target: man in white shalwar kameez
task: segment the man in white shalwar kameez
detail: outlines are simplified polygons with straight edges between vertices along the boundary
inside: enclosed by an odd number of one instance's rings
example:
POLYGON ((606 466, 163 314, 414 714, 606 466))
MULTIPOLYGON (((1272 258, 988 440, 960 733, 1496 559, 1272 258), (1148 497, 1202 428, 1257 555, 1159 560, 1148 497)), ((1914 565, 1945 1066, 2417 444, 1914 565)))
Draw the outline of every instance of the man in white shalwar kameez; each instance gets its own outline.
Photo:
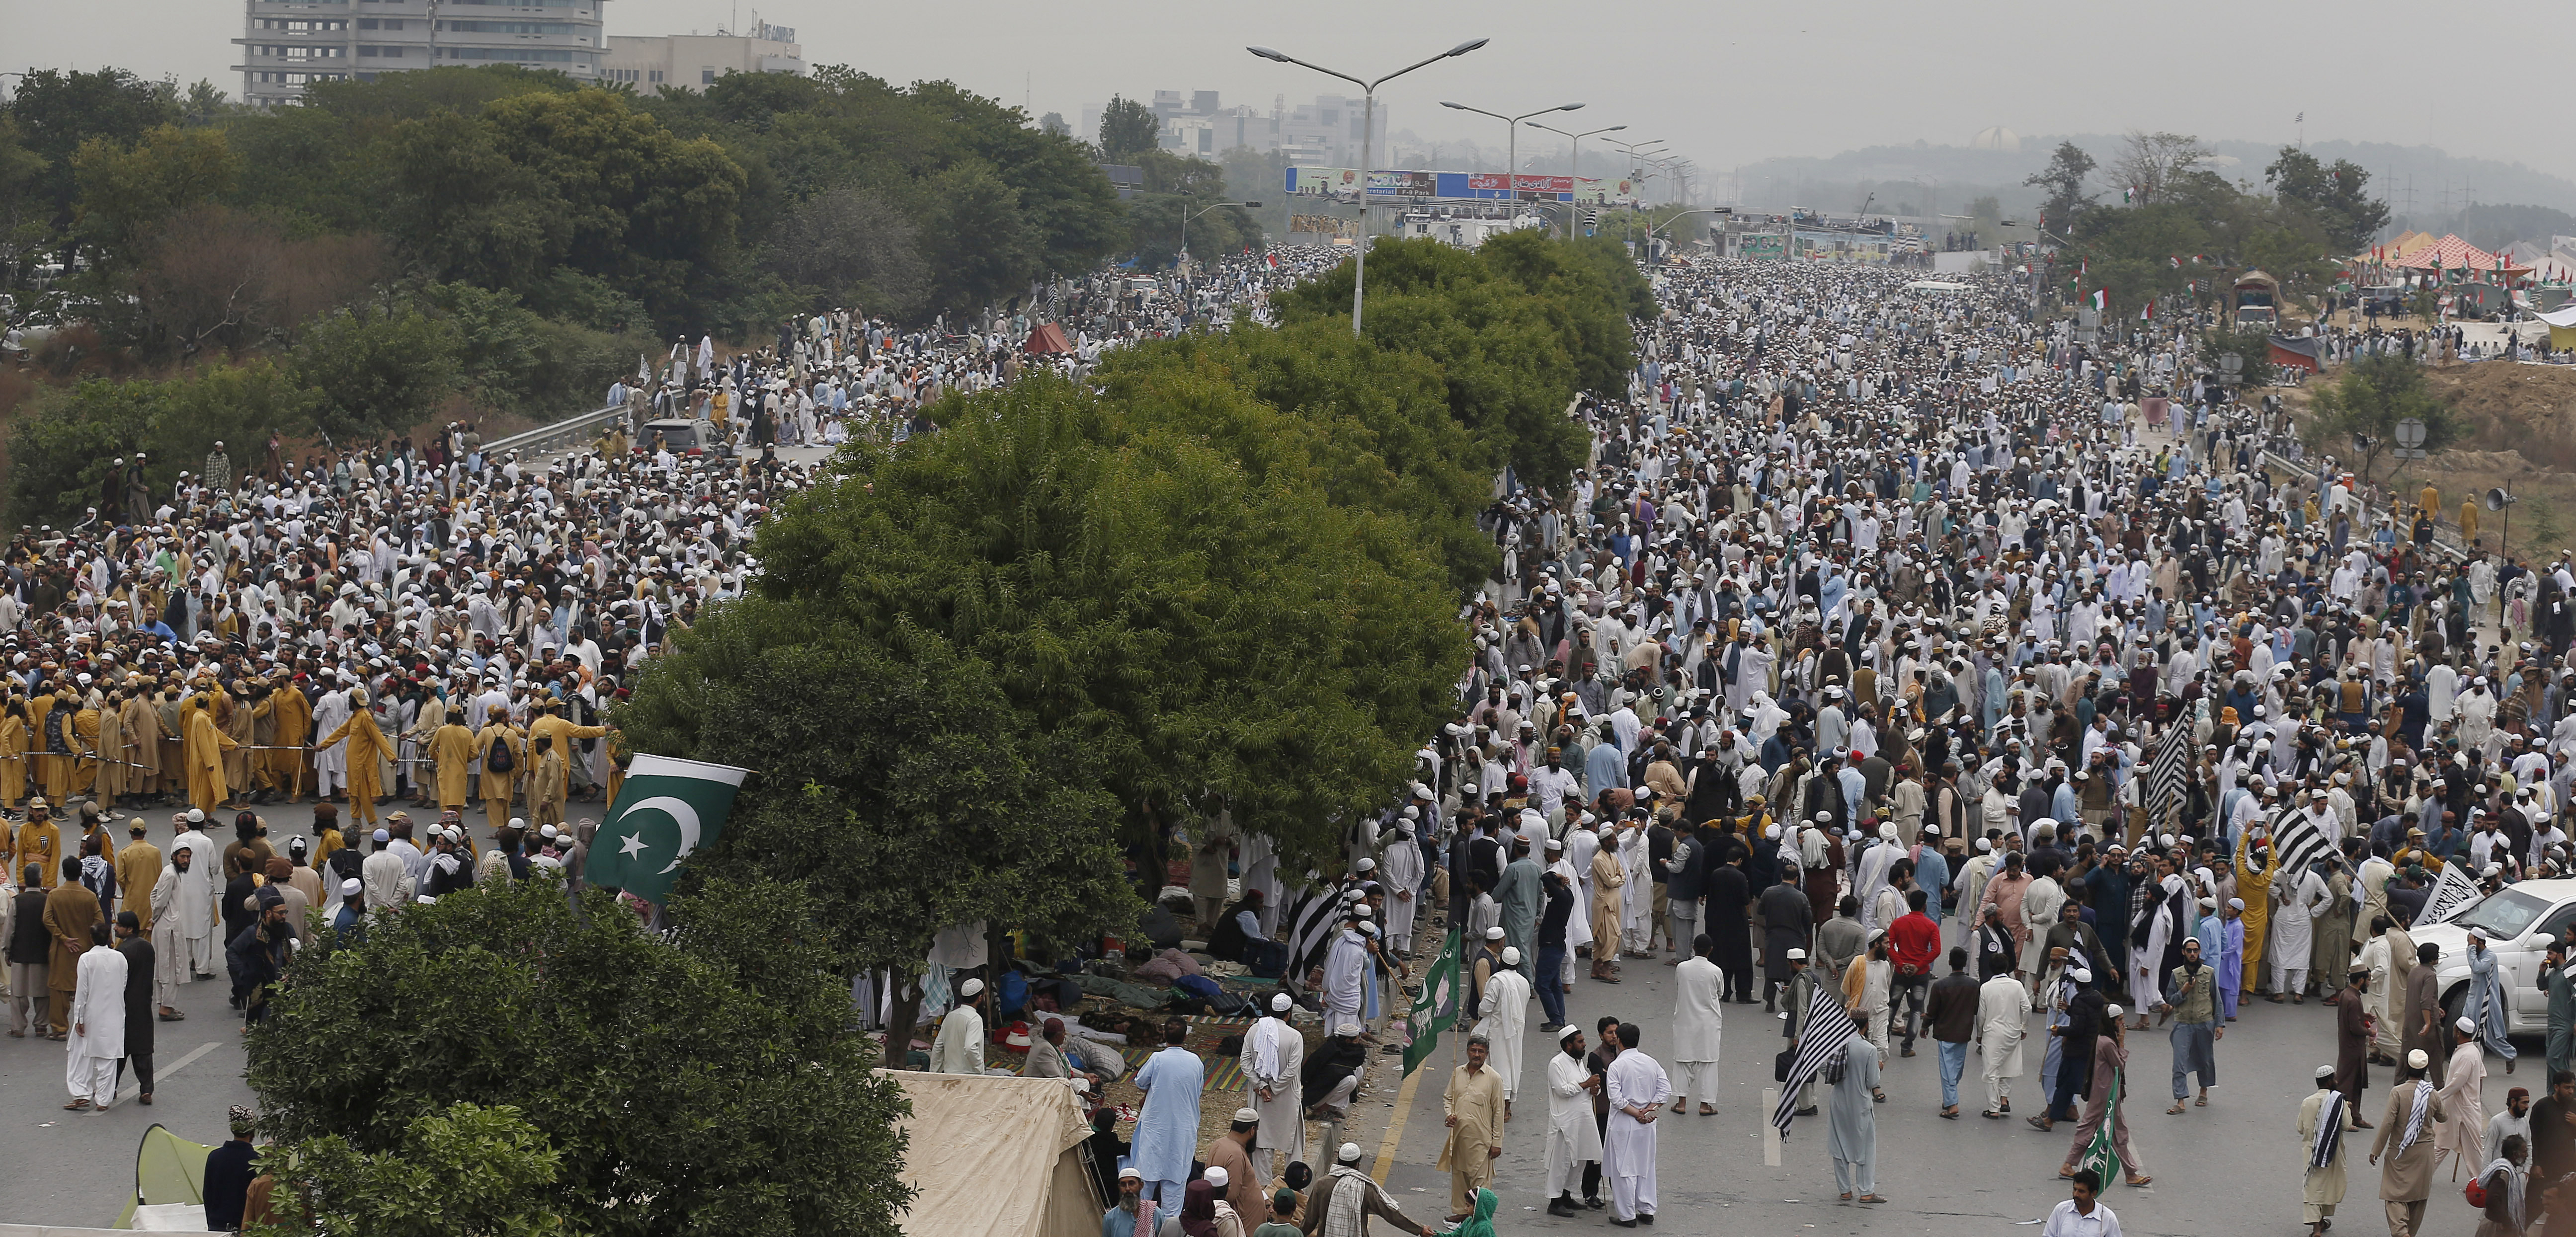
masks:
POLYGON ((2266 960, 2270 968, 2274 1003, 2282 1000, 2285 994, 2303 1003, 2309 973, 2315 918, 2332 899, 2324 880, 2310 867, 2295 872, 2283 872, 2275 877, 2266 960))
POLYGON ((1676 998, 1672 1023, 1673 1045, 1670 1053, 1678 1069, 1672 1112, 1684 1112, 1688 1099, 1696 1095, 1702 1115, 1713 1114, 1720 1081, 1718 1077, 1723 1021, 1724 973, 1710 957, 1715 944, 1703 933, 1692 942, 1693 954, 1676 966, 1676 998))
POLYGON ((1252 1149, 1269 1153, 1269 1163, 1263 1174, 1269 1180, 1284 1174, 1287 1163, 1304 1160, 1304 1127, 1301 1085, 1303 1036, 1283 1019, 1294 1003, 1287 993, 1273 995, 1270 1014, 1257 1021, 1244 1038, 1240 1066, 1247 1090, 1245 1105, 1259 1114, 1260 1125, 1252 1149))
POLYGON ((1610 1108, 1604 1140, 1602 1171, 1612 1191, 1608 1214, 1613 1221, 1631 1221, 1657 1212, 1657 1166, 1655 1121, 1672 1090, 1662 1065, 1638 1049, 1643 1037, 1635 1023, 1618 1026, 1624 1049, 1605 1071, 1604 1084, 1610 1108))
POLYGON ((983 991, 982 980, 968 979, 958 986, 959 1003, 943 1019, 931 1052, 931 1073, 982 1075, 985 1070, 984 1062, 986 1041, 983 1019, 973 1000, 983 991))
POLYGON ((1421 886, 1424 875, 1424 858, 1411 821, 1402 821, 1397 826, 1397 840, 1384 851, 1380 874, 1386 893, 1386 921, 1389 947, 1400 955, 1409 955, 1416 916, 1421 900, 1421 886))
POLYGON ((1570 830, 1565 843, 1565 862, 1575 875, 1573 886, 1577 901, 1567 920, 1567 976, 1571 979, 1572 961, 1578 950, 1596 944, 1592 928, 1595 891, 1592 882, 1592 860, 1602 844, 1600 837, 1588 824, 1590 817, 1588 813, 1578 819, 1578 826, 1570 830))
POLYGON ((2148 939, 2143 949, 2132 949, 2127 963, 2129 992, 2135 1007, 2144 1010, 2163 1004, 2161 996, 2161 963, 2168 942, 2173 941, 2175 930, 2173 898, 2186 886, 2181 876, 2168 871, 2159 883, 2156 899, 2147 909, 2150 920, 2148 939))
POLYGON ((1978 1037, 1987 1100, 1984 1114, 1993 1118, 2008 1111, 2010 1081, 2024 1073, 2022 1044, 2028 1028, 2028 1017, 2033 1007, 2029 991, 2007 971, 2000 971, 1979 986, 1978 1037))
POLYGON ((1507 1120, 1523 1062, 1523 1041, 1527 1023, 1527 1008, 1534 991, 1530 980, 1518 969, 1521 961, 1518 948, 1507 946, 1501 951, 1502 966, 1486 981, 1478 1020, 1471 1033, 1488 1039, 1491 1067, 1503 1084, 1507 1120))
POLYGON ((186 944, 181 983, 190 982, 197 977, 212 977, 224 973, 218 911, 223 878, 216 846, 202 829, 203 813, 192 808, 184 817, 182 831, 172 840, 172 854, 185 847, 195 856, 191 868, 176 890, 180 933, 186 944))
POLYGON ((1604 1153, 1600 1128, 1595 1125, 1592 1103, 1594 1087, 1584 1059, 1585 1051, 1580 1027, 1570 1022, 1557 1031, 1558 1050, 1548 1060, 1549 1122, 1546 1156, 1549 1213, 1563 1218, 1581 1214, 1573 1194, 1586 1164, 1599 1161, 1604 1153))
POLYGON ((91 948, 79 957, 75 987, 68 1011, 70 1026, 66 1077, 71 1099, 65 1109, 105 1112, 115 1100, 118 1061, 125 1055, 125 994, 127 959, 107 942, 113 935, 105 923, 93 925, 91 948))
POLYGON ((154 998, 158 1012, 176 1013, 177 986, 192 981, 188 939, 183 935, 180 912, 182 887, 195 879, 182 867, 195 864, 194 852, 185 846, 175 847, 148 897, 152 920, 151 942, 154 950, 154 998))
POLYGON ((1640 826, 1621 829, 1617 841, 1618 857, 1626 874, 1621 913, 1622 946, 1628 953, 1642 957, 1649 953, 1650 916, 1653 887, 1651 879, 1647 828, 1640 826))
MULTIPOLYGON (((345 792, 348 788, 347 759, 347 743, 345 739, 313 753, 316 781, 317 801, 337 792, 345 792)), ((346 691, 336 690, 321 694, 314 703, 311 733, 318 736, 332 734, 353 715, 354 709, 346 691)))
MULTIPOLYGON (((1550 977, 1541 977, 1543 981, 1560 983, 1562 990, 1570 990, 1574 975, 1577 948, 1589 945, 1591 937, 1588 913, 1588 896, 1584 894, 1574 864, 1565 856, 1568 849, 1564 843, 1552 840, 1547 843, 1550 860, 1548 870, 1560 877, 1577 902, 1567 918, 1565 948, 1559 975, 1550 977)), ((1590 836, 1577 830, 1570 837, 1586 837, 1590 836)))

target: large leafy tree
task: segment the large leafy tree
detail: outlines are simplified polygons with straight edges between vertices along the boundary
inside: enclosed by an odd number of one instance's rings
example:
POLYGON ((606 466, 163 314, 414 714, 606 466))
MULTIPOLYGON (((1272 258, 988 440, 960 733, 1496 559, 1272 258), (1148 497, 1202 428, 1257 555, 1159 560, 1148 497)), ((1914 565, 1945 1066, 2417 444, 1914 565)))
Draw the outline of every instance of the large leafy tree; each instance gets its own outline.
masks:
POLYGON ((70 228, 78 195, 74 157, 83 144, 95 139, 129 145, 157 126, 180 122, 182 114, 174 83, 146 81, 126 69, 106 68, 93 71, 38 69, 23 75, 5 108, 25 149, 44 162, 33 168, 37 193, 51 206, 51 227, 59 233, 70 228))
POLYGON ((2081 212, 2095 203, 2097 197, 2084 191, 2085 182, 2097 165, 2092 155, 2071 141, 2061 141, 2044 169, 2025 178, 2024 185, 2043 189, 2048 193, 2042 208, 2042 218, 2051 231, 2063 232, 2081 212))
POLYGON ((250 1033, 248 1081, 261 1099, 263 1130, 291 1149, 314 1148, 322 1165, 376 1156, 379 1169, 311 1183, 320 1211, 359 1216, 378 1201, 334 1193, 383 1185, 381 1157, 418 1150, 431 1123, 507 1106, 543 1140, 540 1148, 502 1122, 474 1136, 516 1145, 498 1213, 560 1217, 563 1232, 618 1237, 707 1232, 826 1232, 893 1237, 909 1191, 901 1179, 900 1090, 874 1073, 874 1046, 850 1029, 848 989, 827 942, 813 931, 814 902, 795 885, 713 883, 673 906, 684 927, 675 944, 645 933, 605 894, 588 895, 579 913, 553 880, 495 884, 379 919, 356 947, 322 936, 297 959, 267 1018, 250 1033), (551 1157, 551 1180, 526 1160, 551 1157))
POLYGON ((1066 942, 1134 928, 1141 905, 1130 891, 1115 836, 1118 804, 1100 788, 1091 754, 1070 733, 1043 731, 1012 705, 987 664, 960 656, 939 636, 907 624, 874 641, 837 622, 828 601, 750 597, 716 608, 679 638, 676 652, 652 660, 632 699, 614 711, 628 744, 644 750, 757 768, 716 848, 691 864, 691 878, 795 881, 812 894, 822 924, 848 967, 891 971, 898 979, 893 1025, 909 1025, 917 975, 939 931, 974 922, 1030 931, 1038 942, 1066 942))
POLYGON ((2302 438, 2314 449, 2357 460, 2364 483, 2374 482, 2374 469, 2393 458, 2397 423, 2410 419, 2423 421, 2427 433, 2419 449, 2438 453, 2462 438, 2465 426, 2447 404, 2428 390, 2421 367, 2405 357, 2375 355, 2362 358, 2345 367, 2333 383, 2315 390, 2309 415, 2299 424, 2302 438))
POLYGON ((2337 160, 2329 167, 2302 149, 2285 146, 2263 172, 2279 198, 2301 203, 2313 211, 2339 254, 2358 254, 2387 223, 2390 214, 2384 201, 2371 198, 2367 193, 2368 171, 2348 160, 2337 160))
MULTIPOLYGON (((899 644, 911 628, 934 634, 987 666, 1011 701, 1037 728, 1081 741, 1119 805, 1128 843, 1157 848, 1168 824, 1225 800, 1241 828, 1270 835, 1293 857, 1323 857, 1352 813, 1373 804, 1409 769, 1419 738, 1438 722, 1463 651, 1441 572, 1403 521, 1334 504, 1314 487, 1250 473, 1236 454, 1068 382, 1038 377, 938 407, 939 432, 898 450, 854 448, 841 458, 848 473, 792 501, 760 531, 761 590, 775 601, 809 600, 823 617, 877 642, 899 644)), ((1239 388, 1212 379, 1188 392, 1152 391, 1153 397, 1249 402, 1239 388)))
POLYGON ((1161 126, 1159 120, 1144 103, 1115 94, 1102 113, 1097 143, 1104 157, 1114 162, 1133 162, 1136 157, 1158 145, 1161 126))

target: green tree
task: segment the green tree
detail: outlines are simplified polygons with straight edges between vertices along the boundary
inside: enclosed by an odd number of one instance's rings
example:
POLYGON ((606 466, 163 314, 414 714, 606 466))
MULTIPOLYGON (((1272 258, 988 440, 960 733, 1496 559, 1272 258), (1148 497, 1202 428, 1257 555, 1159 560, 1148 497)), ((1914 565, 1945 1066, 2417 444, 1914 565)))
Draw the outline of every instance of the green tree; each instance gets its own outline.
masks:
POLYGON ((44 161, 37 173, 36 193, 51 205, 53 231, 66 233, 72 224, 77 192, 73 158, 83 144, 95 138, 121 144, 136 142, 150 129, 182 119, 174 84, 147 81, 125 69, 107 68, 94 71, 39 69, 23 75, 6 106, 25 149, 44 161))
POLYGON ((423 422, 437 406, 463 388, 465 377, 459 365, 464 343, 456 323, 409 305, 389 310, 363 306, 326 315, 307 325, 292 354, 291 369, 298 382, 319 392, 316 428, 338 441, 406 430, 423 422))
POLYGON ((2094 157, 2071 141, 2061 141, 2044 170, 2025 178, 2023 185, 2045 189, 2047 196, 2041 210, 2042 225, 2063 235, 2079 213, 2095 203, 2095 196, 2084 192, 2085 180, 2097 166, 2094 157))
POLYGON ((637 749, 793 772, 757 779, 744 791, 716 848, 692 862, 690 879, 767 879, 798 883, 810 893, 838 954, 854 969, 891 971, 899 980, 892 1025, 909 1026, 922 965, 939 931, 978 921, 1031 932, 1034 942, 1073 942, 1106 931, 1133 933, 1142 905, 1128 887, 1115 835, 1118 803, 1100 788, 1091 754, 1072 732, 1041 730, 1009 700, 988 664, 959 656, 941 637, 904 624, 882 643, 844 627, 829 601, 754 597, 715 607, 649 668, 614 718, 637 749))
POLYGON ((1099 133, 1099 147, 1104 158, 1113 163, 1133 163, 1141 153, 1155 149, 1159 143, 1161 125, 1158 117, 1144 103, 1114 95, 1102 114, 1099 133))
POLYGON ((70 526, 98 501, 105 478, 138 450, 147 453, 146 481, 158 492, 166 492, 183 469, 193 471, 216 440, 240 444, 263 441, 272 429, 295 437, 310 432, 317 397, 280 366, 265 360, 234 366, 214 366, 168 381, 89 379, 70 389, 48 392, 13 420, 9 430, 8 514, 15 522, 70 526))
POLYGON ((254 1225, 246 1231, 257 1237, 539 1237, 575 1231, 562 1214, 556 1186, 563 1158, 517 1108, 460 1102, 423 1117, 392 1147, 380 1152, 363 1151, 337 1133, 268 1148, 261 1168, 279 1179, 276 1198, 298 1222, 254 1225))
POLYGON ((2422 368, 2407 357, 2371 355, 2347 365, 2334 382, 2315 390, 2308 415, 2299 425, 2300 438, 2314 450, 2346 458, 2358 457, 2358 471, 2364 484, 2374 483, 2374 471, 2381 461, 2392 459, 2397 422, 2410 419, 2423 421, 2426 431, 2420 450, 2439 453, 2463 437, 2465 426, 2445 402, 2433 395, 2425 385, 2422 368))
MULTIPOLYGON (((542 1139, 542 1149, 516 1137, 512 1160, 443 1205, 488 1205, 487 1218, 515 1222, 560 1217, 565 1232, 615 1237, 688 1232, 823 1232, 892 1237, 911 1190, 902 1181, 901 1091, 876 1074, 873 1044, 852 1030, 849 991, 834 954, 812 931, 817 904, 796 885, 711 883, 672 906, 683 928, 675 944, 646 934, 607 893, 589 892, 578 914, 556 880, 498 882, 378 919, 361 946, 339 945, 327 930, 302 952, 248 1043, 248 1081, 261 1102, 263 1129, 291 1148, 337 1137, 354 1156, 386 1158, 420 1151, 423 1127, 465 1105, 512 1108, 542 1139), (531 1156, 555 1156, 552 1183, 537 1185, 531 1156)), ((508 1130, 467 1126, 457 1137, 489 1139, 508 1130)), ((369 1209, 337 1209, 361 1232, 369 1209)), ((383 1184, 390 1166, 354 1184, 383 1184)))
POLYGON ((929 308, 948 312, 967 311, 1020 292, 1041 267, 1038 242, 1019 206, 1016 193, 986 165, 971 163, 957 166, 926 179, 921 189, 929 204, 921 245, 931 275, 929 308))
POLYGON ((123 267, 139 260, 138 248, 169 218, 199 203, 228 194, 242 167, 221 130, 158 125, 130 147, 102 137, 86 141, 72 158, 79 191, 73 230, 96 259, 123 267))
POLYGON ((2361 252, 2388 221, 2389 213, 2385 203, 2367 196, 2368 171, 2347 160, 2339 160, 2329 167, 2297 147, 2284 146, 2263 174, 2280 198, 2300 203, 2313 210, 2338 253, 2348 255, 2361 252))
POLYGON ((812 290, 811 308, 849 306, 899 319, 909 318, 928 296, 932 273, 919 248, 919 229, 911 217, 880 193, 853 185, 823 191, 797 206, 775 232, 769 255, 770 266, 789 281, 812 290))
MULTIPOLYGON (((830 620, 873 642, 901 647, 908 627, 943 637, 964 657, 983 661, 1036 730, 1077 736, 1120 806, 1129 846, 1157 848, 1170 824, 1227 803, 1239 827, 1275 838, 1291 863, 1327 857, 1348 821, 1410 770, 1420 736, 1442 720, 1463 648, 1442 571, 1404 524, 1363 509, 1338 507, 1312 487, 1252 477, 1235 454, 1067 381, 1040 376, 937 406, 938 432, 895 449, 853 447, 838 457, 847 476, 806 491, 764 524, 757 543, 762 593, 777 601, 812 600, 830 620)), ((1213 380, 1188 393, 1192 399, 1248 401, 1238 388, 1213 380)))

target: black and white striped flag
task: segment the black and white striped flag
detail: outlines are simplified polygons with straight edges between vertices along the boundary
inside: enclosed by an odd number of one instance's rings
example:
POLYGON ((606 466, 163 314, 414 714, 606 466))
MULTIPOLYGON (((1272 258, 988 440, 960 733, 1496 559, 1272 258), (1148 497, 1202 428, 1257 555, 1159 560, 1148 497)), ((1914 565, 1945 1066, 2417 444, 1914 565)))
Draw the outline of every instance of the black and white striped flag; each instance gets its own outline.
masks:
POLYGON ((1842 1054, 1847 1040, 1858 1027, 1843 1005, 1839 983, 1819 982, 1811 997, 1807 1019, 1797 1043, 1797 1051, 1771 1121, 1785 1139, 1794 1120, 1800 1092, 1815 1077, 1842 1054))
POLYGON ((2149 811, 2149 832, 2173 832, 2173 825, 2187 799, 2189 778, 2192 772, 2192 726, 2178 714, 2169 725, 2150 768, 2146 800, 2149 811))
POLYGON ((2272 842, 2277 872, 2294 874, 2303 871, 2318 858, 2332 857, 2336 853, 2332 844, 2299 808, 2292 807, 2282 811, 2271 823, 2272 842))

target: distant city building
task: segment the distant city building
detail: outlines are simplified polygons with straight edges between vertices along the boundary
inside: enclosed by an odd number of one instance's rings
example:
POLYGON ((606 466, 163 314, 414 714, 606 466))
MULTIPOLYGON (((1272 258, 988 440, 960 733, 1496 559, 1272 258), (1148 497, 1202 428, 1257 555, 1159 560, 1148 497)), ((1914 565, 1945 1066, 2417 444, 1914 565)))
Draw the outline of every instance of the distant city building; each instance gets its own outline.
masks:
POLYGON ((308 82, 355 79, 370 82, 382 73, 452 65, 515 64, 530 68, 558 70, 579 81, 599 81, 605 47, 604 0, 247 0, 245 35, 232 41, 242 48, 243 101, 268 107, 296 100, 308 82))
POLYGON ((666 84, 700 92, 728 72, 804 74, 806 67, 794 29, 760 22, 747 34, 644 36, 610 36, 602 69, 602 80, 627 83, 648 95, 666 84))
MULTIPOLYGON (((1317 95, 1313 103, 1290 108, 1281 94, 1266 112, 1250 105, 1223 106, 1217 91, 1158 91, 1147 104, 1161 122, 1160 148, 1173 153, 1213 159, 1234 148, 1247 147, 1257 152, 1283 151, 1291 164, 1311 166, 1357 166, 1362 152, 1364 101, 1337 95, 1317 95)), ((1382 161, 1387 150, 1388 108, 1382 103, 1376 108, 1374 145, 1382 161)), ((1080 138, 1097 142, 1102 107, 1085 108, 1080 138)))

